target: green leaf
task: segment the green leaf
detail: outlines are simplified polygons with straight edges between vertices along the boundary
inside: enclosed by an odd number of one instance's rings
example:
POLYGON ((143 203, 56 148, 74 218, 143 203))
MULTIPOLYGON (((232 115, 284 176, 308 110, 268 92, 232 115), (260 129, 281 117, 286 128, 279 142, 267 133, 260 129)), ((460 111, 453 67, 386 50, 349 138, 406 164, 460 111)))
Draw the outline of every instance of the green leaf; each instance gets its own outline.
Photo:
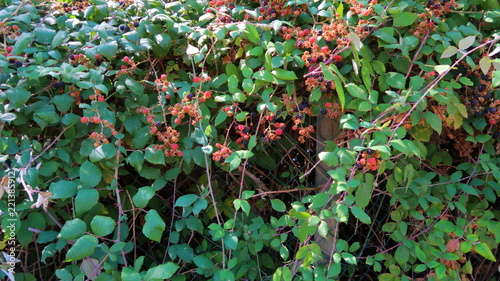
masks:
POLYGON ((81 165, 80 170, 80 179, 83 185, 87 187, 94 187, 101 181, 102 175, 101 170, 96 166, 92 163, 88 161, 87 161, 81 165))
POLYGON ((22 54, 31 42, 32 38, 33 40, 34 35, 33 33, 23 32, 16 40, 11 53, 14 55, 17 55, 22 54))
POLYGON ((198 268, 209 270, 207 269, 212 269, 214 266, 213 262, 211 260, 204 256, 197 256, 193 258, 193 261, 198 268))
POLYGON ((455 224, 449 221, 445 220, 441 220, 435 224, 434 227, 435 228, 439 230, 444 232, 445 233, 452 233, 455 229, 455 224))
POLYGON ((113 59, 117 52, 118 47, 117 42, 113 40, 104 44, 99 44, 97 47, 97 49, 98 53, 110 60, 113 59))
POLYGON ((69 35, 68 31, 64 30, 59 30, 55 36, 54 37, 51 43, 51 48, 54 49, 56 48, 66 41, 70 40, 69 39, 68 35, 69 35))
POLYGON ((140 171, 142 168, 144 160, 144 153, 140 151, 133 151, 127 158, 127 163, 131 165, 133 167, 138 171, 140 171))
POLYGON ((478 190, 475 188, 467 184, 462 183, 458 183, 457 186, 457 187, 461 189, 467 193, 471 195, 473 195, 478 196, 479 194, 478 190))
POLYGON ((52 199, 63 199, 68 198, 74 196, 77 192, 78 185, 75 182, 62 180, 57 182, 51 183, 50 187, 49 185, 49 190, 52 194, 51 200, 52 199))
POLYGON ((457 48, 454 46, 448 46, 443 52, 440 58, 443 59, 443 58, 447 58, 451 57, 457 53, 458 53, 458 48, 457 48))
POLYGON ((365 173, 364 176, 365 180, 361 186, 356 190, 355 197, 355 203, 358 207, 363 208, 365 208, 369 203, 371 199, 372 192, 374 180, 374 176, 373 174, 365 173))
POLYGON ((16 87, 5 91, 9 100, 15 107, 19 108, 21 107, 29 100, 31 93, 25 89, 20 87, 16 87))
POLYGON ((96 205, 98 201, 99 196, 99 192, 97 190, 93 189, 85 189, 85 188, 79 190, 77 195, 75 199, 75 210, 77 215, 80 215, 86 212, 96 205))
POLYGON ((442 128, 442 122, 440 118, 435 114, 431 112, 428 111, 424 113, 424 117, 427 123, 439 134, 441 134, 442 128))
POLYGON ((330 198, 330 195, 326 193, 319 193, 315 195, 314 196, 313 201, 310 207, 315 209, 318 208, 324 208, 326 203, 327 203, 330 198))
POLYGON ((345 86, 347 90, 351 95, 351 96, 365 100, 369 99, 368 98, 368 95, 365 90, 356 85, 352 83, 350 83, 345 86))
POLYGON ((271 199, 271 203, 272 207, 275 211, 281 212, 285 212, 286 211, 286 207, 284 203, 281 200, 277 199, 271 199))
POLYGON ((166 225, 165 223, 159 215, 157 211, 153 209, 149 210, 145 217, 146 222, 143 227, 142 231, 146 237, 154 241, 160 242, 163 232, 165 229, 166 225))
POLYGON ((68 240, 75 239, 80 237, 84 234, 86 230, 86 226, 85 222, 80 219, 75 219, 66 221, 57 237, 60 239, 66 239, 68 240))
POLYGON ((76 241, 76 242, 69 250, 66 255, 66 258, 64 262, 70 262, 79 260, 83 258, 91 256, 94 253, 95 249, 98 245, 98 239, 95 237, 91 235, 85 235, 81 237, 76 241))
POLYGON ((150 268, 147 272, 144 278, 145 281, 156 281, 165 280, 170 278, 175 274, 179 267, 178 265, 172 262, 167 262, 169 263, 162 264, 155 267, 150 268))
POLYGON ((392 87, 398 89, 403 89, 405 88, 406 80, 405 76, 403 74, 395 72, 389 72, 385 75, 387 83, 387 84, 392 87))
POLYGON ((165 164, 165 155, 163 151, 158 149, 155 149, 151 147, 147 147, 145 153, 145 160, 153 164, 161 164, 161 165, 165 164))
POLYGON ((370 224, 371 224, 371 219, 360 207, 356 206, 352 206, 351 209, 352 214, 363 223, 370 224))
POLYGON ((206 199, 202 198, 199 198, 193 205, 192 210, 194 215, 198 215, 201 211, 206 209, 208 207, 208 203, 206 199))
POLYGON ((230 76, 229 75, 228 82, 229 92, 234 94, 235 93, 238 91, 238 79, 236 75, 234 74, 230 76))
POLYGON ((223 239, 224 243, 228 249, 234 250, 237 248, 238 244, 238 237, 233 233, 228 233, 223 239))
POLYGON ((345 106, 345 102, 346 102, 344 90, 341 82, 338 76, 336 74, 334 75, 333 76, 333 80, 335 84, 335 89, 337 92, 338 97, 340 102, 342 112, 344 110, 345 106))
POLYGON ((485 258, 494 262, 496 262, 496 259, 491 250, 486 243, 479 243, 475 244, 475 251, 479 254, 485 258))
POLYGON ((334 152, 320 152, 318 156, 319 156, 319 159, 327 165, 331 167, 335 167, 339 165, 339 160, 338 155, 334 152))
POLYGON ((293 71, 289 71, 282 69, 277 69, 272 71, 272 74, 279 79, 287 81, 294 80, 298 79, 298 78, 293 71))
POLYGON ((256 45, 259 45, 261 41, 261 39, 257 30, 255 26, 251 24, 247 24, 243 26, 243 27, 247 35, 246 38, 256 45))
POLYGON ((112 233, 115 228, 116 224, 116 223, 112 218, 98 215, 93 218, 90 224, 92 231, 95 235, 103 237, 108 235, 112 233))
POLYGON ((413 24, 418 17, 419 16, 415 14, 410 12, 403 12, 405 13, 400 13, 395 15, 394 18, 394 26, 399 26, 403 27, 408 26, 413 24))
POLYGON ((144 86, 135 80, 133 79, 128 78, 125 80, 125 84, 134 96, 138 96, 143 94, 144 92, 144 86))
POLYGON ((133 196, 132 200, 136 208, 143 208, 147 206, 147 205, 151 199, 155 194, 155 190, 149 186, 145 186, 140 188, 139 188, 138 192, 133 196))
POLYGON ((194 252, 192 248, 187 244, 183 243, 184 244, 179 244, 177 247, 177 254, 181 260, 185 261, 186 262, 191 262, 194 256, 194 252))
POLYGON ((323 63, 321 63, 321 67, 323 75, 325 80, 332 80, 333 78, 333 72, 323 63))
POLYGON ((403 265, 407 263, 409 259, 410 255, 410 252, 408 248, 404 245, 400 245, 396 250, 394 254, 394 257, 397 262, 401 265, 403 265))
POLYGON ((175 207, 187 207, 194 203, 199 198, 197 195, 193 194, 186 194, 188 195, 184 195, 178 198, 174 206, 175 207))
POLYGON ((460 40, 458 44, 458 48, 461 50, 464 50, 468 48, 474 44, 476 36, 469 36, 460 40))

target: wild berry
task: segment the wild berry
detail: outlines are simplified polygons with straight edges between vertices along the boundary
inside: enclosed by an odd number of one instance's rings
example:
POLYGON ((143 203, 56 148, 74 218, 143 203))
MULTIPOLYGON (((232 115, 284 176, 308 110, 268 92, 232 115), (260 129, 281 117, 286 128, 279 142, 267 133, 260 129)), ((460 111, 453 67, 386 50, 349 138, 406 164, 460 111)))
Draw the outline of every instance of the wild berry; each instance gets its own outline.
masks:
POLYGON ((473 106, 477 106, 479 104, 478 100, 474 99, 472 100, 471 101, 471 105, 473 106))
POLYGON ((192 100, 194 96, 193 95, 192 93, 188 93, 186 96, 186 97, 188 100, 192 100))
POLYGON ((482 74, 481 77, 482 80, 488 80, 489 78, 490 77, 486 74, 482 74))
POLYGON ((246 126, 245 126, 241 131, 246 134, 249 132, 250 128, 246 126))
POLYGON ((326 115, 328 111, 327 110, 326 108, 322 108, 320 111, 320 112, 322 115, 326 115))
POLYGON ((302 119, 303 118, 303 114, 299 113, 297 116, 298 119, 302 119))
POLYGON ((375 151, 373 149, 369 148, 365 150, 366 153, 370 155, 372 155, 375 151))
POLYGON ((133 23, 134 27, 138 28, 137 27, 139 26, 139 22, 135 22, 133 23))
POLYGON ((102 63, 102 61, 100 60, 96 60, 94 63, 95 66, 100 66, 102 63))
POLYGON ((131 59, 127 56, 126 55, 123 59, 123 62, 128 63, 130 60, 131 59))
POLYGON ((486 89, 486 85, 484 84, 480 84, 477 88, 478 91, 481 92, 485 90, 486 89))
POLYGON ((75 55, 73 54, 72 53, 69 57, 70 60, 74 60, 75 59, 75 55))
POLYGON ((15 64, 16 67, 22 67, 23 65, 23 63, 19 61, 16 61, 15 64))
POLYGON ((119 24, 119 28, 121 31, 125 31, 127 26, 125 24, 121 24, 120 26, 119 24))
POLYGON ((495 113, 498 111, 497 108, 491 108, 490 107, 489 112, 494 114, 495 113))
POLYGON ((60 89, 60 88, 64 88, 65 84, 65 82, 61 81, 57 81, 59 82, 54 83, 54 87, 60 89))

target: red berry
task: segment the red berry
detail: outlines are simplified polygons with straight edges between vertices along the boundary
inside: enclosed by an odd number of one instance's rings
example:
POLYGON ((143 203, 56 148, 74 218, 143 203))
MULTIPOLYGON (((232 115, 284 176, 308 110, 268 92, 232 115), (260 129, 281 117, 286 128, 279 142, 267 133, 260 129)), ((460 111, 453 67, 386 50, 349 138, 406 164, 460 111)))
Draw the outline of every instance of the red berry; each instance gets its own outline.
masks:
POLYGON ((153 121, 153 116, 148 116, 146 120, 147 120, 148 123, 152 123, 153 121))
POLYGON ((316 38, 314 37, 310 37, 309 39, 309 43, 313 44, 316 40, 316 38))
POLYGON ((338 55, 336 55, 332 58, 336 61, 339 62, 342 60, 342 56, 338 55))
POLYGON ((429 76, 431 77, 435 76, 436 72, 435 71, 431 71, 430 73, 429 71, 429 76))
POLYGON ((8 47, 7 48, 7 52, 10 53, 12 52, 13 48, 14 47, 10 46, 8 47))
POLYGON ((94 122, 96 124, 101 122, 101 119, 98 117, 94 117, 93 123, 94 122))
POLYGON ((105 98, 102 96, 98 96, 98 101, 100 102, 104 102, 105 98))
POLYGON ((276 135, 280 136, 281 135, 283 134, 283 130, 281 129, 277 129, 276 131, 276 135))
POLYGON ((118 133, 118 131, 114 130, 110 133, 114 136, 116 136, 118 133))
POLYGON ((87 123, 89 121, 88 118, 89 117, 81 117, 80 121, 82 122, 80 123, 87 123))
POLYGON ((427 23, 428 28, 433 28, 435 24, 433 24, 435 23, 431 21, 427 23))
POLYGON ((379 168, 375 165, 372 165, 370 168, 371 171, 375 171, 379 168))
POLYGON ((210 98, 211 96, 211 92, 209 91, 208 91, 204 92, 205 99, 206 98, 210 98))
POLYGON ((325 104, 326 109, 327 108, 331 108, 332 106, 332 104, 328 102, 326 103, 325 104))
POLYGON ((174 121, 175 124, 180 124, 181 123, 181 119, 180 118, 176 118, 174 121))
POLYGON ((327 53, 329 51, 329 47, 327 46, 323 46, 325 47, 322 47, 320 51, 323 53, 327 53))
POLYGON ((366 163, 366 159, 365 158, 361 158, 358 162, 362 165, 365 165, 366 163))
POLYGON ((15 32, 16 31, 20 28, 16 25, 13 25, 12 28, 15 32))
POLYGON ((193 81, 194 83, 198 83, 199 81, 199 77, 194 77, 193 81))
POLYGON ((497 122, 497 120, 495 119, 489 119, 489 124, 492 125, 496 124, 497 122))
POLYGON ((376 165, 377 161, 375 158, 371 157, 367 159, 367 163, 372 165, 376 165))
POLYGON ((131 59, 127 56, 126 55, 123 59, 123 62, 128 63, 130 60, 131 59))
POLYGON ((166 74, 162 74, 160 78, 160 79, 164 81, 164 79, 165 81, 167 77, 166 74))
POLYGON ((237 129, 241 131, 243 131, 245 126, 243 125, 238 125, 237 129))
POLYGON ((176 143, 172 143, 171 145, 171 149, 174 150, 178 150, 179 149, 179 145, 176 143))
POLYGON ((93 57, 97 60, 101 59, 101 55, 99 54, 97 54, 93 57))

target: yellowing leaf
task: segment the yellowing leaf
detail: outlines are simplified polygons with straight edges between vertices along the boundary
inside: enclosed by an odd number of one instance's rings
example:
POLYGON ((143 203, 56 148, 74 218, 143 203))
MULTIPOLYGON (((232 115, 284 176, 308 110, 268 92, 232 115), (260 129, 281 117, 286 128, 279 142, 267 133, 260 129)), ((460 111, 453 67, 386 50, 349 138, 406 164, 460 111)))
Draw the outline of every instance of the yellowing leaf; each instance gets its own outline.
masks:
POLYGON ((461 50, 464 50, 472 46, 475 41, 475 36, 469 36, 460 40, 458 44, 458 48, 461 50))

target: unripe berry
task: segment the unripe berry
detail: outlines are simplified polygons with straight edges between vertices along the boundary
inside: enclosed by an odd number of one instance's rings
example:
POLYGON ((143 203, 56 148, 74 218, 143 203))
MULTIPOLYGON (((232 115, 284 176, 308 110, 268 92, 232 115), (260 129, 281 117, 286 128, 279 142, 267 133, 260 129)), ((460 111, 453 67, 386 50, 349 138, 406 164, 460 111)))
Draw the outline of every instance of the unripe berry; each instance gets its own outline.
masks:
POLYGON ((126 55, 123 59, 123 62, 128 63, 130 60, 131 59, 127 56, 126 55))
POLYGON ((101 121, 102 120, 98 117, 94 117, 93 123, 94 122, 96 124, 100 123, 101 121))
POLYGON ((82 122, 80 123, 87 123, 89 121, 88 118, 89 117, 81 117, 80 121, 82 122))
POLYGON ((105 100, 106 99, 102 96, 98 96, 98 101, 100 102, 104 102, 105 100))
POLYGON ((172 145, 171 143, 171 149, 174 150, 178 150, 179 149, 179 145, 177 143, 173 143, 172 145))
POLYGON ((162 74, 160 78, 160 79, 164 81, 164 79, 165 81, 167 77, 166 74, 162 74))
POLYGON ((193 81, 194 83, 198 83, 199 81, 199 77, 194 77, 193 81))
POLYGON ((211 96, 211 92, 209 91, 208 91, 204 92, 205 99, 206 98, 210 98, 211 96))
POLYGON ((6 47, 8 48, 6 49, 8 53, 11 53, 13 49, 13 47, 12 46, 8 46, 10 47, 6 47))
POLYGON ((100 146, 100 143, 96 142, 95 141, 94 146, 96 148, 100 146))
POLYGON ((377 161, 375 158, 372 157, 367 159, 367 163, 372 165, 376 165, 377 161))
POLYGON ((283 134, 283 130, 281 129, 277 129, 276 131, 276 135, 280 136, 281 135, 283 134))
POLYGON ((338 62, 340 62, 342 60, 342 56, 338 55, 334 55, 336 56, 333 56, 333 59, 338 62))
POLYGON ((175 124, 180 124, 181 123, 181 119, 180 118, 176 118, 174 121, 175 124))

